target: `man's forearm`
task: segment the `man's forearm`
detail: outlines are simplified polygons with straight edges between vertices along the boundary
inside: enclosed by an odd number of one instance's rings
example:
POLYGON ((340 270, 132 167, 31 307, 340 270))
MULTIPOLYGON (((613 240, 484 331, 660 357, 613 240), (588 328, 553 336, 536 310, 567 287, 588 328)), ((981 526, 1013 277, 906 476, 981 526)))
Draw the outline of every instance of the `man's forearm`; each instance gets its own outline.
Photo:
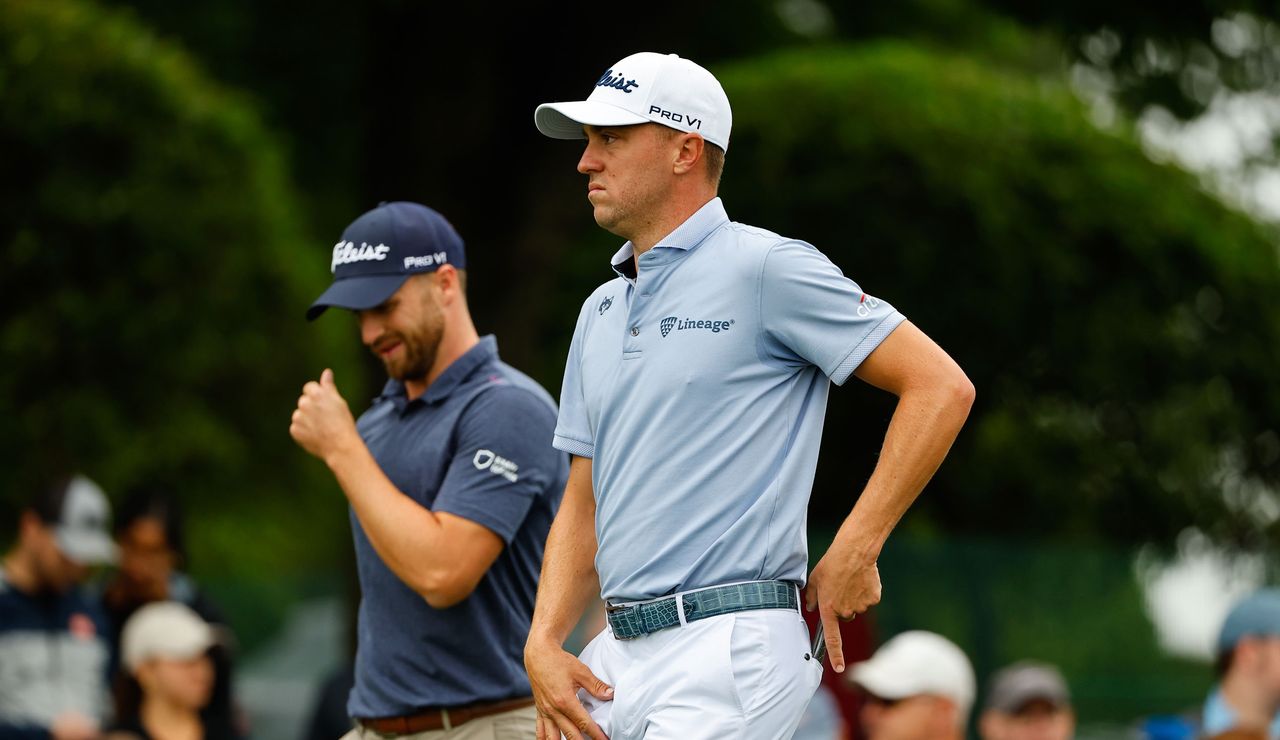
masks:
POLYGON ((431 569, 437 565, 448 562, 443 528, 437 516, 402 493, 387 477, 365 446, 361 443, 336 452, 325 459, 356 514, 364 531, 381 560, 403 581, 417 590, 431 580, 431 569))
POLYGON ((892 530, 932 477, 948 453, 967 417, 973 401, 973 387, 961 374, 936 385, 904 392, 892 416, 876 467, 850 515, 843 523, 836 537, 855 556, 874 561, 892 530))
POLYGON ((592 462, 589 458, 573 457, 569 479, 560 509, 551 527, 546 546, 531 630, 530 639, 550 640, 561 646, 577 623, 590 600, 599 595, 599 581, 594 566, 597 544, 595 532, 595 502, 591 479, 592 462))

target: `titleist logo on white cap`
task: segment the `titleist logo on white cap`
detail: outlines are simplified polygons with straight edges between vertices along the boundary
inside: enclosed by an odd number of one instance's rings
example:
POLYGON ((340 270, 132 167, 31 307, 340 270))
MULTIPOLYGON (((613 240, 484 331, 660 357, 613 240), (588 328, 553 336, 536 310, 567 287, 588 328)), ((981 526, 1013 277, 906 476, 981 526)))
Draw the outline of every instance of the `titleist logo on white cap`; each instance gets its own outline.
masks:
POLYGON ((641 52, 624 58, 605 71, 597 81, 594 90, 585 101, 551 103, 540 105, 535 112, 535 123, 543 134, 553 138, 566 139, 584 139, 583 125, 618 126, 654 122, 679 130, 699 133, 709 142, 727 150, 732 123, 731 107, 721 85, 709 71, 691 61, 672 54, 641 52))

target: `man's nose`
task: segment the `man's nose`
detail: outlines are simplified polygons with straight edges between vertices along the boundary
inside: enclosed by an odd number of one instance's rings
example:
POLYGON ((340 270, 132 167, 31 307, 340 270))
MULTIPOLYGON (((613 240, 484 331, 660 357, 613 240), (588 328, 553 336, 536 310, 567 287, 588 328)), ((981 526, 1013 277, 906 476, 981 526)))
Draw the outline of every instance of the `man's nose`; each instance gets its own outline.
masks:
POLYGON ((600 171, 601 167, 599 158, 596 154, 594 145, 589 144, 584 150, 577 166, 577 171, 582 174, 588 174, 600 171))
POLYGON ((359 321, 362 341, 366 346, 370 346, 382 335, 382 322, 374 315, 370 312, 362 310, 359 314, 359 321))

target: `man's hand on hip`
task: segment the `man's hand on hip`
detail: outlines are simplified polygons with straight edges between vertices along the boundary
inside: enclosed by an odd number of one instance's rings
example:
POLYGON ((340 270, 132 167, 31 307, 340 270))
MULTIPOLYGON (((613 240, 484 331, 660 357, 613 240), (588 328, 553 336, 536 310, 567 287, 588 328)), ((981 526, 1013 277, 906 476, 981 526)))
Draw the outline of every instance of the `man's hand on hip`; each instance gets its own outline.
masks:
POLYGON ((586 665, 557 644, 532 640, 525 646, 525 662, 537 708, 537 740, 558 740, 562 735, 569 740, 609 740, 577 697, 577 690, 581 688, 602 701, 610 701, 613 697, 613 689, 596 677, 586 665))
POLYGON ((327 461, 333 453, 359 440, 354 419, 346 402, 336 388, 332 371, 326 368, 322 373, 319 381, 311 381, 305 384, 292 418, 290 434, 299 445, 314 456, 327 461))
POLYGON ((876 562, 865 563, 840 551, 834 543, 815 567, 810 576, 806 590, 806 607, 810 611, 817 607, 824 630, 828 654, 832 667, 841 674, 845 668, 839 625, 839 621, 849 621, 881 600, 881 584, 876 562))

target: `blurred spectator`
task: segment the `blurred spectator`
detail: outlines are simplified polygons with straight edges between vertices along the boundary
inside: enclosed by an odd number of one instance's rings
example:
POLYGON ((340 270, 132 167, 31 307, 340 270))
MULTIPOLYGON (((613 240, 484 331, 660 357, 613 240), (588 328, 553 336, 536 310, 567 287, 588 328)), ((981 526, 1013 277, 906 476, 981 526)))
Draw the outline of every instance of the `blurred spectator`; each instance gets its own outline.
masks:
POLYGON ((850 732, 841 714, 841 709, 836 696, 827 683, 819 683, 814 695, 806 708, 792 740, 849 740, 850 732))
POLYGON ((982 740, 1070 740, 1075 734, 1075 717, 1066 683, 1059 671, 1051 665, 1027 661, 1010 665, 994 674, 989 684, 986 704, 979 723, 982 740))
POLYGON ((187 606, 178 602, 165 601, 152 603, 138 609, 124 626, 121 642, 121 659, 131 681, 130 701, 122 707, 115 726, 108 735, 108 740, 143 740, 181 738, 208 740, 213 737, 200 712, 211 700, 214 684, 214 666, 209 651, 219 643, 215 629, 187 606))
MULTIPOLYGON (((119 670, 122 629, 131 616, 142 606, 152 602, 169 600, 185 604, 209 624, 223 626, 225 622, 220 609, 207 598, 190 577, 179 569, 187 562, 184 531, 180 507, 175 499, 159 491, 144 490, 131 494, 120 507, 114 532, 119 545, 120 563, 116 575, 105 587, 102 598, 112 629, 114 690, 117 706, 128 698, 120 695, 129 688, 129 676, 119 670)), ((215 670, 213 696, 202 714, 211 738, 238 738, 245 734, 243 721, 233 707, 232 666, 228 646, 218 645, 211 652, 215 670)))
POLYGON ((78 588, 88 575, 90 565, 113 562, 116 550, 108 533, 110 507, 101 489, 84 476, 74 476, 46 489, 20 514, 16 545, 5 557, 0 575, 0 739, 9 740, 45 739, 70 740, 97 738, 106 711, 108 650, 106 622, 96 604, 78 588))
POLYGON ((1219 681, 1207 698, 1202 715, 1202 733, 1210 736, 1230 730, 1265 731, 1271 740, 1280 739, 1280 639, 1280 589, 1268 588, 1258 591, 1238 603, 1229 613, 1221 629, 1217 642, 1217 675, 1219 681))
POLYGON ((938 634, 922 631, 907 631, 886 642, 869 660, 852 665, 851 680, 865 692, 866 700, 861 715, 865 736, 870 740, 962 740, 976 691, 974 674, 968 659, 956 645, 938 634))

